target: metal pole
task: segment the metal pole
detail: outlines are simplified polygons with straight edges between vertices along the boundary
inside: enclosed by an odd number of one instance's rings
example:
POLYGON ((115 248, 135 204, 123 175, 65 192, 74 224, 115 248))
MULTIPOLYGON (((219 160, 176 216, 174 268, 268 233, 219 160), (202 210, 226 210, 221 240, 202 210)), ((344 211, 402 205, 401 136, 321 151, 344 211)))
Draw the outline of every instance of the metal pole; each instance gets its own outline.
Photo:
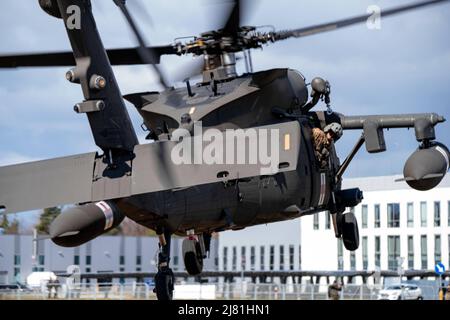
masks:
POLYGON ((364 300, 363 293, 364 287, 363 289, 364 284, 361 284, 360 291, 360 300, 364 300))
POLYGON ((339 168, 339 169, 336 175, 336 182, 340 181, 343 174, 354 157, 364 143, 365 141, 364 133, 363 133, 353 148, 350 153, 339 168))
POLYGON ((249 50, 247 50, 248 54, 248 59, 250 72, 254 73, 253 72, 253 66, 252 62, 251 51, 249 50))

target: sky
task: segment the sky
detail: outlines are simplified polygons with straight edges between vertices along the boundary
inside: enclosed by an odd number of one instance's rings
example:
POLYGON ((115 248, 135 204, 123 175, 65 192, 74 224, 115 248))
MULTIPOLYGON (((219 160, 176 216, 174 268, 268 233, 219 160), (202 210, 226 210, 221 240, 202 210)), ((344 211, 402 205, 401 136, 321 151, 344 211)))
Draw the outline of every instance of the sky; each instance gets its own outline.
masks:
MULTIPOLYGON (((450 120, 450 43, 449 39, 450 21, 450 3, 382 19, 380 30, 370 30, 363 24, 309 37, 282 41, 252 52, 254 71, 280 67, 299 70, 309 81, 316 76, 321 76, 331 83, 332 110, 349 115, 437 112, 450 120)), ((86 117, 73 112, 73 105, 83 100, 80 86, 66 82, 64 76, 67 68, 24 68, 12 70, 0 70, 0 165, 5 165, 88 152, 96 150, 86 117)), ((229 9, 229 4, 219 0, 162 1, 152 0, 140 1, 128 0, 129 7, 136 18, 148 44, 159 45, 171 43, 176 37, 198 35, 202 32, 221 27, 217 13, 229 9)), ((71 50, 62 21, 49 16, 40 9, 37 1, 2 0, 0 4, 0 54, 71 50)), ((365 13, 369 5, 377 5, 383 9, 416 1, 348 0, 344 2, 330 0, 280 1, 254 0, 251 12, 242 23, 248 25, 273 25, 278 30, 308 26, 365 13)), ((417 147, 413 130, 399 129, 385 132, 387 152, 369 155, 363 147, 346 172, 347 177, 400 174, 407 158, 417 147)), ((109 0, 93 0, 93 8, 98 28, 106 48, 137 46, 135 40, 117 7, 109 0)), ((114 67, 122 94, 161 89, 152 70, 148 66, 114 67)), ((169 79, 172 72, 190 63, 193 57, 163 56, 161 66, 169 79)), ((361 133, 346 131, 342 139, 337 142, 338 153, 343 161, 361 133)), ((126 104, 141 143, 145 143, 145 134, 140 128, 141 120, 133 105, 126 104)), ((450 121, 435 127, 438 140, 450 146, 450 121)), ((244 71, 242 60, 237 70, 244 71)))

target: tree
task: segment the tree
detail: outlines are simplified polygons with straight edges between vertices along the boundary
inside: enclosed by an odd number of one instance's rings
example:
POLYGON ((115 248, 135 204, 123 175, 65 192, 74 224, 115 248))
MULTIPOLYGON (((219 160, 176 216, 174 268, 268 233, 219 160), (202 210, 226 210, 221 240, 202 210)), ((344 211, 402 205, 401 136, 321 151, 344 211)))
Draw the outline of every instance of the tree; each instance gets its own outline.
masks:
POLYGON ((138 224, 132 220, 127 217, 125 217, 125 218, 119 226, 108 231, 105 235, 114 236, 155 236, 156 234, 154 231, 143 226, 138 224))
POLYGON ((61 212, 61 208, 57 207, 52 207, 50 208, 45 208, 43 212, 40 217, 40 221, 36 228, 39 233, 49 234, 49 227, 51 223, 61 212))
POLYGON ((19 234, 19 220, 15 218, 13 221, 4 232, 6 233, 4 234, 19 234))
POLYGON ((0 228, 4 229, 2 230, 7 230, 9 227, 9 222, 6 214, 3 215, 2 223, 0 224, 0 228))
POLYGON ((3 217, 2 221, 0 225, 0 229, 3 229, 3 233, 6 234, 18 234, 19 232, 19 219, 18 221, 15 217, 12 223, 10 223, 6 215, 3 215, 3 217))

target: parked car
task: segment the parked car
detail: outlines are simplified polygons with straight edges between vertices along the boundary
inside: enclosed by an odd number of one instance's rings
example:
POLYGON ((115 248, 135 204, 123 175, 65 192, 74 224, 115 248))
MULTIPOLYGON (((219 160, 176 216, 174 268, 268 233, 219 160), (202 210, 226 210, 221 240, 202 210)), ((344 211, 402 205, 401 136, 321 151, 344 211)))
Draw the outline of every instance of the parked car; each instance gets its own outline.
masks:
POLYGON ((384 289, 379 292, 378 296, 378 300, 422 300, 423 298, 421 289, 417 285, 409 284, 398 284, 396 285, 391 285, 384 289))
POLYGON ((7 292, 14 292, 18 291, 25 292, 30 292, 33 290, 23 283, 17 282, 13 284, 0 284, 0 292, 4 293, 7 292))

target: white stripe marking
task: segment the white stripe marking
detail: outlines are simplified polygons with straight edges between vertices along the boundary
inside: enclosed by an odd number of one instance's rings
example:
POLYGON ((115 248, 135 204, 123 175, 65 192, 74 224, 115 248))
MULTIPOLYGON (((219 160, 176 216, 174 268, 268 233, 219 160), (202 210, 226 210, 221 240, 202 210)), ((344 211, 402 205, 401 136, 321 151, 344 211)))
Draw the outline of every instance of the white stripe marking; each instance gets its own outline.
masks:
POLYGON ((318 205, 320 206, 323 205, 325 199, 326 187, 326 178, 325 173, 321 173, 321 181, 320 192, 319 201, 318 205))
POLYGON ((112 208, 104 201, 102 201, 95 203, 95 205, 100 208, 105 216, 105 225, 104 230, 106 230, 112 227, 114 220, 114 216, 112 208))
POLYGON ((438 151, 443 155, 446 161, 447 167, 446 173, 449 170, 450 164, 449 158, 447 152, 439 146, 437 146, 436 149, 438 151))

